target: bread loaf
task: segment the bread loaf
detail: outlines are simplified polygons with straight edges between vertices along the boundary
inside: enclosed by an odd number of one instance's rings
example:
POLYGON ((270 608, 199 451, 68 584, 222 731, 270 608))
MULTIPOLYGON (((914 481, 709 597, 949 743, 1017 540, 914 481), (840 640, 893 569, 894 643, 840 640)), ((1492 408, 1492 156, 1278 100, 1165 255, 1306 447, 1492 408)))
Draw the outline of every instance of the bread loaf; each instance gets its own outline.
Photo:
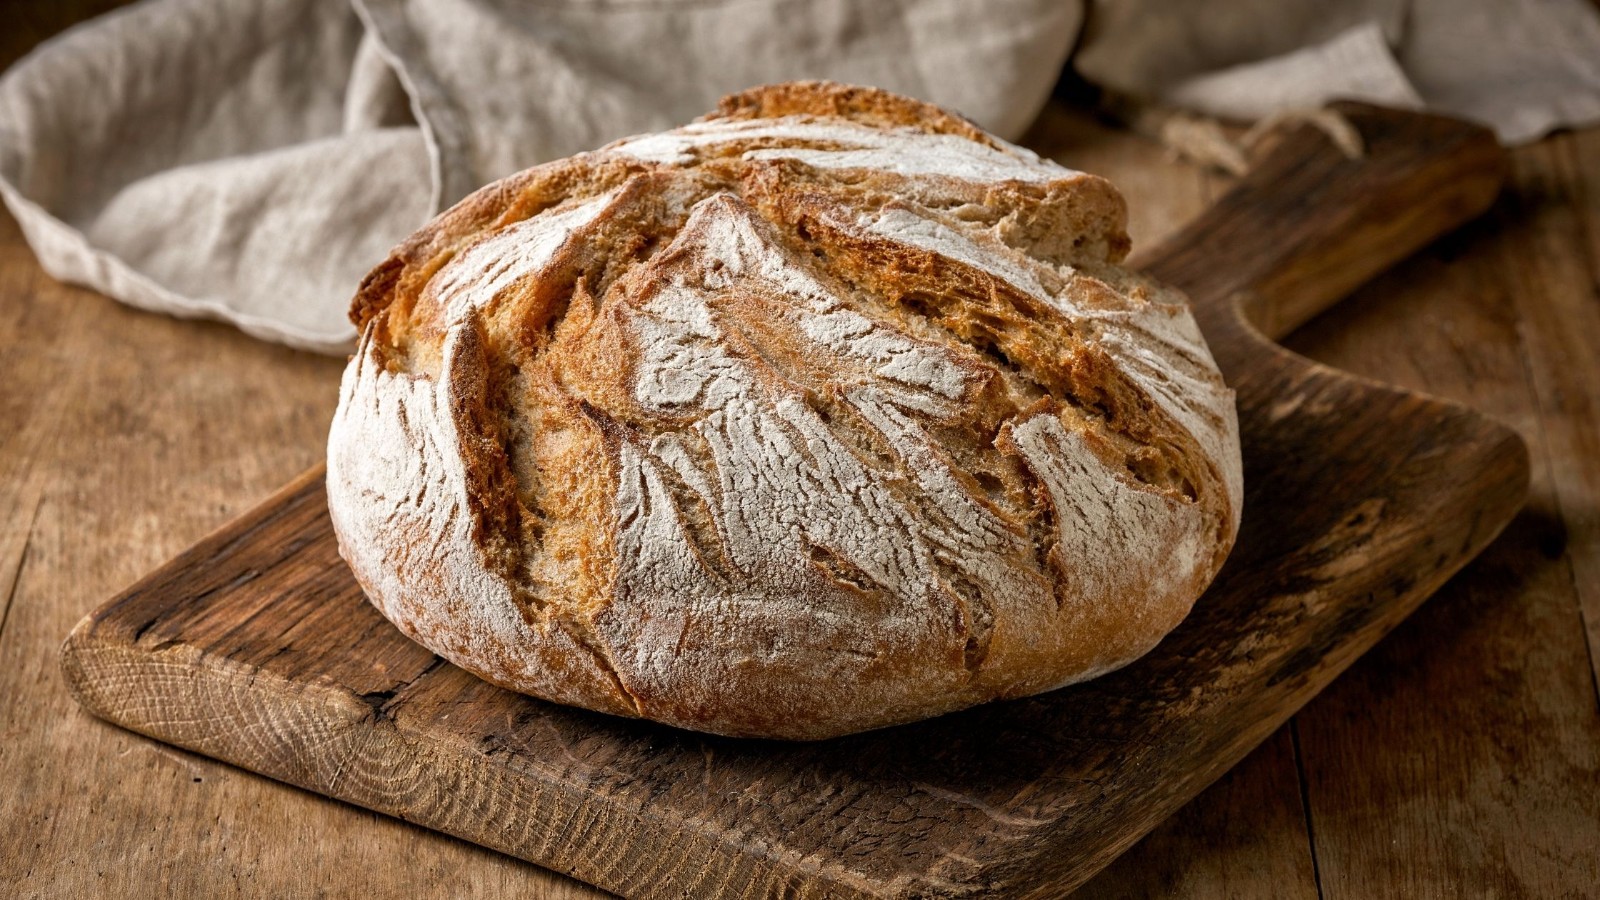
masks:
POLYGON ((674 131, 628 139, 487 185, 416 233, 367 277, 352 305, 361 343, 346 372, 329 446, 328 497, 342 552, 373 603, 407 635, 456 664, 506 688, 580 707, 726 735, 816 739, 925 718, 982 702, 1043 692, 1118 668, 1147 652, 1186 615, 1233 545, 1242 499, 1234 403, 1180 294, 1116 266, 1128 249, 1124 202, 1108 181, 1042 160, 936 108, 873 89, 794 82, 727 97, 716 114, 674 131))

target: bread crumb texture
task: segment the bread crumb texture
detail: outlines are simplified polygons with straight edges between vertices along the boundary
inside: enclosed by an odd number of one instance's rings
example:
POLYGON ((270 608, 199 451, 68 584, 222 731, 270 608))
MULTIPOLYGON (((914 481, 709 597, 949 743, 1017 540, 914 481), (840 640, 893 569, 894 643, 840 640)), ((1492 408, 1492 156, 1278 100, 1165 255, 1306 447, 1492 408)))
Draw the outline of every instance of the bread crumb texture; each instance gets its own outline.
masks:
POLYGON ((412 639, 495 684, 554 701, 726 735, 820 739, 1053 689, 1118 668, 1148 651, 1183 618, 1220 566, 1236 535, 1242 484, 1234 403, 1180 294, 1116 266, 1128 250, 1123 199, 1107 181, 1040 159, 932 106, 872 89, 813 82, 764 87, 724 100, 719 112, 675 131, 632 138, 487 185, 415 234, 367 277, 351 308, 362 339, 346 373, 329 445, 328 494, 341 549, 373 603, 412 639))

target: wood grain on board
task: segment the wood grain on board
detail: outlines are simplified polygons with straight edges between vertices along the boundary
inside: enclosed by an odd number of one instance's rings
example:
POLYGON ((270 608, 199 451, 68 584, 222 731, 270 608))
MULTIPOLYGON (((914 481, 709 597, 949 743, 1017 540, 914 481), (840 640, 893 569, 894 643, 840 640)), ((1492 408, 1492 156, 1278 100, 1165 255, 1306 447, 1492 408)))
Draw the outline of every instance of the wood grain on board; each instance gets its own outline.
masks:
POLYGON ((812 744, 726 740, 562 708, 492 688, 409 642, 367 605, 336 554, 318 469, 152 574, 80 624, 67 643, 63 662, 74 693, 95 713, 135 730, 333 796, 479 842, 630 896, 1057 896, 1084 881, 1239 760, 1485 545, 1518 508, 1526 482, 1526 454, 1516 434, 1467 410, 1350 378, 1278 350, 1240 317, 1243 309, 1269 334, 1280 333, 1491 203, 1504 174, 1504 156, 1486 131, 1441 118, 1349 107, 1368 144, 1365 159, 1347 160, 1309 128, 1293 132, 1241 183, 1142 260, 1147 270, 1189 291, 1220 365, 1239 394, 1247 483, 1243 532, 1228 565, 1185 623, 1150 655, 1116 674, 1070 689, 871 734, 812 744))

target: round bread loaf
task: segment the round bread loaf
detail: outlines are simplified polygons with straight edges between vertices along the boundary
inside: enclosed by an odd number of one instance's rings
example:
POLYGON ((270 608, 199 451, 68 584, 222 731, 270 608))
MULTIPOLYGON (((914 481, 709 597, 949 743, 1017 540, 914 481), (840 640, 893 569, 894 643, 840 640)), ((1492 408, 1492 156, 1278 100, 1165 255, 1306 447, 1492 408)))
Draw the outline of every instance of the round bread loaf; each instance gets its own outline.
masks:
POLYGON ((519 173, 482 189, 417 232, 367 277, 352 307, 361 343, 346 372, 329 446, 327 493, 342 552, 373 603, 410 638, 495 684, 558 702, 725 735, 817 739, 928 717, 991 700, 1035 694, 1102 674, 1145 654, 1186 615, 1233 545, 1242 497, 1234 403, 1180 294, 1115 266, 1127 251, 1124 202, 1106 180, 1054 165, 933 107, 873 89, 795 82, 728 97, 712 117, 519 173))

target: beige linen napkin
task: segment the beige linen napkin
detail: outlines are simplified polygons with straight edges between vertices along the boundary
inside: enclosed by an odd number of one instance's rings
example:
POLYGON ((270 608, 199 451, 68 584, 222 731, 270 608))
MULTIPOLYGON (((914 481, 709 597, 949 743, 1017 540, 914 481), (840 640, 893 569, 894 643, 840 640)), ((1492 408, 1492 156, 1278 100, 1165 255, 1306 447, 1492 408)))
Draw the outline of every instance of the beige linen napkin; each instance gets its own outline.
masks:
POLYGON ((669 127, 712 109, 720 95, 760 83, 810 77, 876 84, 964 111, 990 129, 1015 138, 1044 104, 1079 27, 1080 8, 1057 0, 987 0, 980 8, 970 0, 536 0, 146 0, 50 40, 0 78, 0 192, 48 272, 150 310, 228 320, 255 336, 321 351, 343 352, 354 338, 345 307, 362 275, 426 218, 488 180, 635 133, 669 127))
POLYGON ((1508 144, 1534 140, 1555 128, 1600 122, 1600 15, 1592 0, 1184 0, 1095 0, 1074 66, 1087 79, 1117 92, 1220 117, 1248 121, 1286 110, 1314 108, 1336 98, 1362 99, 1394 106, 1416 106, 1486 123, 1508 144))

